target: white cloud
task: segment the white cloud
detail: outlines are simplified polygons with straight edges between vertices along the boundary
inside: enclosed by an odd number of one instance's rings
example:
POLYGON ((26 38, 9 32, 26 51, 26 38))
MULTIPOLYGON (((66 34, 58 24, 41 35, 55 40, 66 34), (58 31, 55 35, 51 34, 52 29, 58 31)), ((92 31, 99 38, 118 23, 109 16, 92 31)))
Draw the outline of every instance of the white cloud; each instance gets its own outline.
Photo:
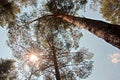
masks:
POLYGON ((120 54, 118 53, 112 53, 114 54, 110 54, 109 56, 111 60, 111 62, 116 64, 120 62, 120 54))

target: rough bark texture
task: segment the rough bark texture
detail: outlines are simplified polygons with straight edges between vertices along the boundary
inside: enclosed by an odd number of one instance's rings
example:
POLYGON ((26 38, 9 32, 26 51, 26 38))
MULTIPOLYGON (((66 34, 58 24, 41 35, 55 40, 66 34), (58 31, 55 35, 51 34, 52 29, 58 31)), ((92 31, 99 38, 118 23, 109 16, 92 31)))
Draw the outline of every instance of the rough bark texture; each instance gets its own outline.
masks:
POLYGON ((103 39, 107 42, 120 49, 120 25, 116 25, 108 23, 102 21, 89 19, 85 18, 77 17, 69 15, 57 15, 57 17, 63 18, 65 20, 77 26, 79 26, 89 31, 99 37, 103 39))

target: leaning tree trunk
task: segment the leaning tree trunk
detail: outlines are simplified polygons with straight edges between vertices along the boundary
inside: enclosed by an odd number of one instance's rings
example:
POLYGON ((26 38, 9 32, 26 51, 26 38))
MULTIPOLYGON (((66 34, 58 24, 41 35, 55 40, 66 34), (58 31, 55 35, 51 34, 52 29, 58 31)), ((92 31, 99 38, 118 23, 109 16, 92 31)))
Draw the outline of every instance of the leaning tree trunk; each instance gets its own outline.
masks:
POLYGON ((107 42, 120 49, 120 25, 116 25, 107 23, 102 21, 89 19, 85 18, 72 16, 71 15, 67 15, 61 14, 63 15, 57 15, 57 17, 59 17, 67 21, 68 22, 69 22, 75 25, 85 29, 89 31, 99 37, 103 39, 107 42))

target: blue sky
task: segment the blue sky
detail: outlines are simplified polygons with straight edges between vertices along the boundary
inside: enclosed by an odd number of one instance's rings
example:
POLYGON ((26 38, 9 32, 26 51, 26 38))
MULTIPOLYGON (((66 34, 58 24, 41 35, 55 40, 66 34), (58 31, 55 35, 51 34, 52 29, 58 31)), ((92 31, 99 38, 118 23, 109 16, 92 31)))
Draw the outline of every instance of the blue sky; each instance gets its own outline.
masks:
MULTIPOLYGON (((92 73, 92 75, 88 76, 90 77, 84 80, 119 80, 120 78, 120 61, 119 63, 120 57, 120 49, 116 48, 110 44, 105 42, 103 39, 99 38, 91 33, 83 29, 82 31, 83 33, 83 38, 80 39, 81 48, 83 46, 90 49, 88 50, 94 53, 93 62, 94 60, 94 67, 92 73), (117 60, 116 58, 117 55, 117 60)), ((88 7, 86 12, 79 11, 81 12, 78 13, 83 13, 81 14, 88 18, 99 20, 105 21, 106 20, 102 18, 102 14, 101 16, 99 9, 98 11, 93 11, 90 9, 88 7)), ((108 22, 107 20, 106 22, 108 22)))
MULTIPOLYGON (((88 48, 90 52, 94 53, 93 62, 94 60, 94 67, 92 73, 89 77, 89 78, 83 80, 120 80, 120 55, 119 57, 120 53, 120 49, 118 49, 111 45, 105 42, 104 40, 97 37, 91 33, 83 29, 82 28, 83 36, 80 40, 80 44, 81 46, 79 47, 84 47, 88 48)), ((8 39, 7 34, 7 30, 0 27, 0 58, 12 58, 12 52, 8 46, 7 47, 7 43, 6 40, 8 39)), ((104 20, 99 12, 99 10, 97 11, 93 11, 88 8, 87 10, 86 8, 86 12, 80 11, 80 16, 84 16, 88 18, 96 19, 105 21, 105 18, 104 20)))
POLYGON ((7 30, 0 27, 0 58, 12 58, 12 52, 8 46, 6 40, 8 39, 7 34, 7 30))

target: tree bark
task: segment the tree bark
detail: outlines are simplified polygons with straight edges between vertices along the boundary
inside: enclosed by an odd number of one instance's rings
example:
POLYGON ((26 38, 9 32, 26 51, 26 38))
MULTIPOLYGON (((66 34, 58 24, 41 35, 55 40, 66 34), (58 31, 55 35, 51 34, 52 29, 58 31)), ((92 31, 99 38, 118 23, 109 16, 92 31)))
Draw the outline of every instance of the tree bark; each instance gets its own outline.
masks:
POLYGON ((99 37, 103 39, 107 42, 120 49, 120 25, 118 25, 107 23, 102 21, 89 19, 81 17, 77 17, 69 15, 61 14, 63 15, 59 14, 61 15, 57 15, 57 17, 61 18, 67 21, 68 22, 80 27, 85 29, 89 31, 99 37))
POLYGON ((52 49, 53 53, 53 61, 55 69, 55 74, 56 80, 61 80, 59 69, 57 60, 55 47, 53 45, 52 47, 53 51, 52 49))

